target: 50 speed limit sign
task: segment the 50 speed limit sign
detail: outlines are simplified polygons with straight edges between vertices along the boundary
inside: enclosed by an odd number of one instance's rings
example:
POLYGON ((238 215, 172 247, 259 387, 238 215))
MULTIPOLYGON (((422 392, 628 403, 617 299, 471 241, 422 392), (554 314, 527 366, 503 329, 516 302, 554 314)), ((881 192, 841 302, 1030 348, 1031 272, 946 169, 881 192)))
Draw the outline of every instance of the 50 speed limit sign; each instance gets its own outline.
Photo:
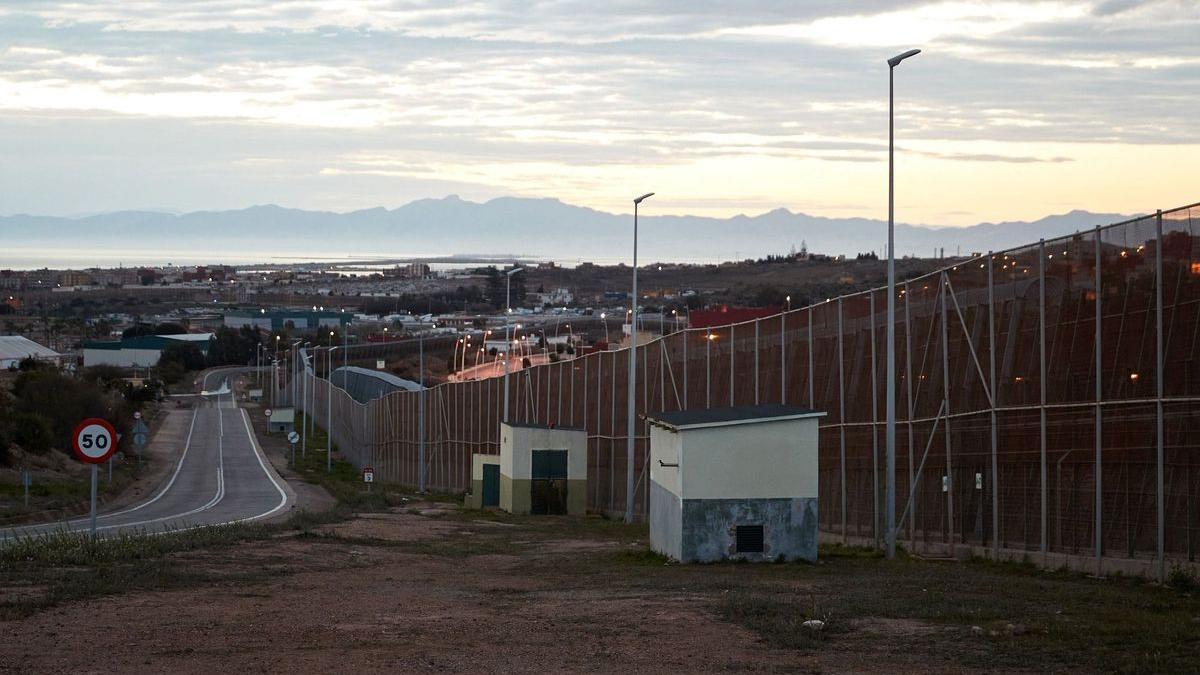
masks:
POLYGON ((83 462, 93 464, 100 464, 106 461, 115 452, 117 443, 117 435, 113 426, 106 420, 99 418, 88 418, 78 424, 72 434, 73 448, 77 457, 83 462))

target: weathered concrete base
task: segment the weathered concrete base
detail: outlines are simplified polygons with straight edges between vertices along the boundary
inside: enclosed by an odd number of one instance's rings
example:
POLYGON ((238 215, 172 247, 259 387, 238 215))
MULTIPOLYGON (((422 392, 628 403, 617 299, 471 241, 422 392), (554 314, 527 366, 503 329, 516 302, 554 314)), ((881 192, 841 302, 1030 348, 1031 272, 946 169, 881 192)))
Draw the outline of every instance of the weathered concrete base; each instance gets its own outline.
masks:
POLYGON ((471 492, 465 496, 464 506, 469 509, 481 509, 483 496, 483 480, 472 480, 471 492))
POLYGON ((681 559, 682 502, 680 498, 656 481, 651 480, 650 485, 649 519, 650 545, 652 550, 676 560, 681 559))
MULTIPOLYGON (((1134 575, 1157 580, 1159 565, 1155 559, 1134 559, 1105 556, 1098 567, 1095 555, 1078 555, 1054 552, 1044 553, 1022 549, 1000 548, 998 561, 1030 563, 1040 568, 1050 570, 1064 569, 1100 576, 1111 574, 1134 575)), ((905 538, 898 538, 897 546, 917 555, 923 556, 967 560, 973 557, 993 559, 992 547, 967 544, 952 545, 942 542, 911 542, 905 538)), ((867 547, 874 547, 875 541, 872 537, 846 536, 832 532, 823 531, 819 534, 821 543, 833 543, 867 547)), ((1195 575, 1200 575, 1200 564, 1181 559, 1168 558, 1164 567, 1168 573, 1176 566, 1195 575)))
MULTIPOLYGON (((532 481, 528 479, 513 479, 502 474, 500 478, 500 509, 515 514, 531 514, 531 493, 532 481)), ((587 480, 566 480, 566 506, 568 515, 586 515, 587 480)), ((482 491, 482 481, 478 489, 482 491)))
MULTIPOLYGON (((677 556, 670 541, 673 515, 669 501, 675 498, 669 493, 657 499, 663 509, 660 520, 651 519, 651 541, 656 550, 684 562, 709 562, 723 560, 767 561, 782 560, 800 560, 817 561, 817 501, 816 497, 767 499, 709 499, 680 501, 680 512, 677 556), (741 525, 763 525, 763 553, 739 553, 736 549, 736 528, 741 525)), ((652 496, 652 509, 659 508, 654 505, 656 496, 652 496)))

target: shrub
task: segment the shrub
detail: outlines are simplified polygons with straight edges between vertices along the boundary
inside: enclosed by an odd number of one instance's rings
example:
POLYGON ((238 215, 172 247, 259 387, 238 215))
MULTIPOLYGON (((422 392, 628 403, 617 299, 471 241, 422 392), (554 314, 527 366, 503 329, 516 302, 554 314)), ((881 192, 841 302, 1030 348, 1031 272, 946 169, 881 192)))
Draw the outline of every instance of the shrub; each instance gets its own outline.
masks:
POLYGON ((53 444, 53 433, 50 421, 39 413, 19 412, 11 416, 10 426, 14 441, 28 452, 41 455, 48 452, 53 444))

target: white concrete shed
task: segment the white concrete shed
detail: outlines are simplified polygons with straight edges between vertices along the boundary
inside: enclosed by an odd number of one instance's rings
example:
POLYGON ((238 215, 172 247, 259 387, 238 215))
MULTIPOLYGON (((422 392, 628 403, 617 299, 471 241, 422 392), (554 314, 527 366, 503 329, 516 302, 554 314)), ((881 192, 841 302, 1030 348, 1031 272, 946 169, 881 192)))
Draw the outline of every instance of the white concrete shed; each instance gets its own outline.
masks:
POLYGON ((564 514, 581 515, 586 513, 587 475, 587 432, 582 429, 511 423, 501 423, 500 486, 499 503, 502 510, 518 514, 564 514))
POLYGON ((791 406, 763 405, 658 413, 646 416, 650 423, 650 537, 653 550, 683 562, 707 562, 725 559, 756 561, 784 559, 817 559, 818 457, 818 419, 826 413, 791 406))

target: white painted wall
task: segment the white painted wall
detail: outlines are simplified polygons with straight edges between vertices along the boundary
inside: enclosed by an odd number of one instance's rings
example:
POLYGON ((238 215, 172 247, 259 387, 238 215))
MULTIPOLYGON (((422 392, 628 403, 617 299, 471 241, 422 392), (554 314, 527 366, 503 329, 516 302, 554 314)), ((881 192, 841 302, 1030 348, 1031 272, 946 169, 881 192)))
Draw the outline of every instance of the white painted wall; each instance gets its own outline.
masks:
POLYGON ((651 454, 650 479, 677 497, 681 497, 681 467, 664 467, 660 465, 660 461, 667 464, 678 464, 681 450, 682 434, 665 429, 651 424, 650 431, 651 454))
POLYGON ((500 456, 476 453, 472 455, 472 481, 482 481, 484 477, 484 464, 500 464, 500 456))
MULTIPOLYGON (((677 434, 680 454, 679 493, 683 499, 762 499, 818 496, 818 417, 775 421, 685 430, 677 434)), ((658 467, 655 459, 652 473, 658 467)))
POLYGON ((568 451, 568 480, 583 480, 587 478, 587 434, 584 430, 517 427, 501 424, 501 454, 500 458, 501 474, 517 480, 531 478, 532 470, 532 459, 531 450, 551 449, 568 451), (523 452, 514 452, 515 448, 521 448, 523 452))
POLYGON ((85 349, 83 350, 84 366, 105 365, 112 365, 122 367, 151 367, 157 364, 162 351, 155 349, 123 349, 119 350, 97 349, 85 349))

